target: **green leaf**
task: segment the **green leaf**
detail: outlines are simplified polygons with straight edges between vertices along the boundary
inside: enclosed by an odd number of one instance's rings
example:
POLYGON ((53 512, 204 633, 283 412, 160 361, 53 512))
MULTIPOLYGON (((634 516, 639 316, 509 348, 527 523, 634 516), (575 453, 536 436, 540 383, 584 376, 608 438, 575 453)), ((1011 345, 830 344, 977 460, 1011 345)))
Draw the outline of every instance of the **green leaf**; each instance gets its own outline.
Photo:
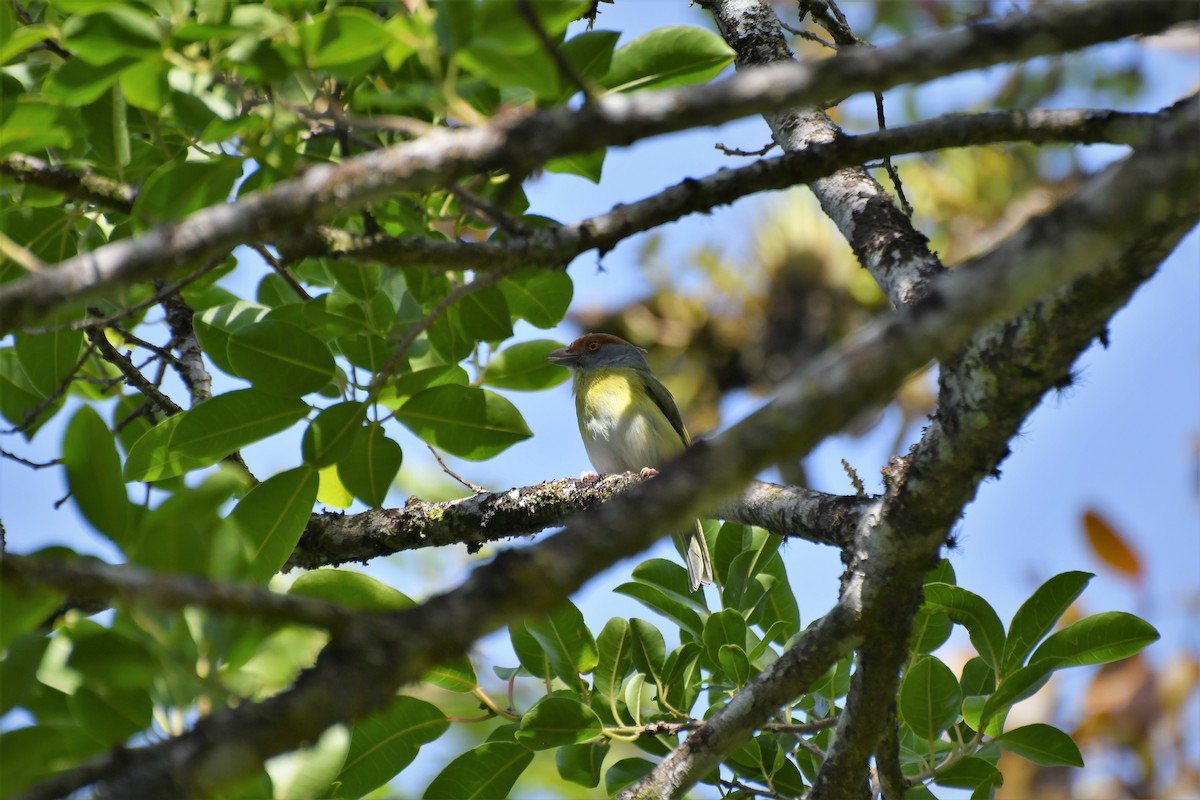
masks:
POLYGON ((3 755, 3 768, 0 772, 0 797, 12 797, 37 779, 61 773, 63 767, 74 766, 81 758, 104 748, 99 741, 89 736, 73 720, 67 724, 54 724, 32 725, 0 733, 0 751, 3 755))
POLYGON ((682 628, 696 638, 700 637, 703 626, 700 616, 695 610, 657 587, 641 583, 630 582, 619 585, 613 591, 633 598, 652 610, 656 611, 682 628))
POLYGON ((614 700, 620 695, 620 688, 632 665, 633 634, 627 620, 615 617, 608 621, 597 638, 598 652, 598 661, 593 673, 594 690, 605 699, 614 700))
POLYGON ((951 670, 936 657, 925 655, 917 658, 906 671, 901 682, 897 706, 900 716, 919 737, 928 740, 933 740, 956 720, 962 703, 961 691, 957 680, 951 670))
MULTIPOLYGON (((561 54, 575 67, 578 74, 590 81, 599 82, 610 69, 613 52, 620 36, 617 32, 592 30, 581 33, 564 42, 560 49, 561 54)), ((564 101, 577 92, 578 88, 557 70, 560 88, 559 102, 564 101)))
POLYGON ((503 389, 518 390, 540 390, 558 385, 569 379, 571 373, 564 367, 548 363, 545 358, 548 353, 562 346, 553 340, 534 340, 513 345, 492 357, 484 371, 481 379, 482 383, 503 389))
POLYGON ((666 649, 664 635, 650 622, 632 617, 629 621, 630 630, 633 635, 632 659, 635 669, 652 677, 656 683, 660 683, 666 659, 666 649))
POLYGON ((674 599, 694 608, 701 613, 707 613, 707 607, 703 593, 691 591, 685 568, 679 564, 665 559, 653 558, 643 561, 634 568, 632 576, 636 581, 659 589, 674 599))
POLYGON ((1084 762, 1078 746, 1068 734, 1048 724, 1035 723, 1008 731, 994 739, 1001 746, 1037 764, 1044 766, 1063 766, 1084 767, 1084 762))
POLYGON ((996 668, 1000 665, 1005 642, 1003 625, 993 608, 981 597, 963 588, 945 583, 931 583, 924 586, 926 607, 945 613, 951 620, 967 628, 971 641, 979 655, 988 664, 996 668))
POLYGON ((572 697, 553 695, 544 697, 523 714, 516 737, 518 742, 534 750, 541 750, 584 743, 595 739, 602 734, 602 722, 593 710, 583 703, 572 697))
POLYGON ((536 678, 547 681, 554 675, 554 671, 546 654, 536 638, 528 631, 524 622, 518 622, 509 625, 509 633, 514 652, 523 668, 536 678))
POLYGON ((647 774, 655 767, 654 763, 642 758, 626 758, 615 763, 605 774, 605 791, 611 796, 616 794, 622 789, 632 784, 647 774))
POLYGON ((702 28, 690 26, 667 26, 650 31, 617 50, 612 57, 611 67, 602 82, 605 87, 620 91, 628 91, 708 82, 733 61, 734 52, 718 35, 702 28))
POLYGON ((73 15, 67 18, 62 27, 62 44, 76 57, 91 65, 104 65, 120 57, 143 58, 159 54, 161 47, 159 29, 152 18, 129 6, 112 4, 94 13, 73 15))
POLYGON ((1004 678, 996 690, 985 701, 978 723, 972 726, 977 729, 991 720, 1003 710, 1017 702, 1034 694, 1045 684, 1053 670, 1053 662, 1044 661, 1038 664, 1032 664, 1019 668, 1004 678))
POLYGON ((440 709, 430 703, 412 697, 398 696, 386 710, 371 715, 355 724, 344 764, 335 782, 335 789, 332 796, 338 798, 360 798, 370 793, 397 775, 416 757, 422 745, 436 740, 448 730, 449 722, 440 709))
POLYGON ((153 703, 145 687, 104 687, 99 691, 84 683, 67 700, 72 716, 87 733, 110 746, 122 743, 131 736, 149 727, 152 719, 153 703))
POLYGON ((303 395, 323 388, 334 376, 335 365, 332 353, 324 342, 298 327, 287 323, 270 320, 265 320, 239 328, 230 335, 227 345, 227 353, 230 362, 239 375, 248 379, 256 388, 268 393, 288 397, 303 395))
MULTIPOLYGON (((59 593, 45 589, 17 587, 10 582, 2 582, 0 586, 0 650, 5 649, 19 637, 31 631, 48 618, 51 613, 60 605, 62 599, 59 593)), ((0 687, 0 691, 7 691, 7 687, 0 687)), ((6 663, 0 659, 0 665, 6 663)))
POLYGON ((478 687, 478 680, 469 658, 464 656, 452 662, 435 667, 425 674, 423 680, 448 691, 457 692, 470 692, 478 687))
POLYGON ((227 352, 229 336, 238 329, 259 321, 270 311, 269 307, 240 300, 236 302, 211 307, 193 317, 193 326, 198 340, 207 357, 223 371, 236 377, 241 377, 228 359, 227 352))
POLYGON ((355 78, 370 69, 393 41, 392 35, 369 10, 356 8, 338 8, 334 10, 316 14, 297 28, 308 65, 313 69, 326 70, 341 78, 355 78))
POLYGON ((397 408, 401 401, 431 387, 450 384, 465 386, 469 385, 469 376, 461 366, 454 364, 419 369, 399 375, 381 392, 380 402, 390 408, 397 408))
POLYGON ((559 747, 555 753, 557 770, 562 779, 589 788, 594 788, 599 785, 604 758, 610 750, 605 741, 559 747))
POLYGON ((300 400, 275 396, 247 388, 215 396, 176 417, 180 420, 162 443, 155 433, 164 423, 151 430, 136 443, 126 462, 126 481, 150 480, 182 474, 182 470, 152 477, 131 468, 131 464, 141 468, 144 460, 148 472, 165 468, 171 453, 180 454, 185 462, 207 466, 252 443, 266 438, 289 427, 305 415, 309 407, 300 400), (143 454, 138 451, 149 437, 155 437, 146 444, 155 451, 143 454), (165 443, 166 453, 160 453, 165 443))
POLYGON ((1003 777, 997 767, 981 757, 975 756, 969 756, 937 772, 933 781, 941 786, 970 789, 987 786, 995 787, 1003 784, 1003 777))
POLYGON ((354 298, 365 301, 369 301, 379 292, 381 281, 381 266, 373 264, 364 264, 342 260, 330 260, 324 263, 326 270, 341 289, 354 298))
MULTIPOLYGON (((14 348, 0 348, 0 412, 6 420, 14 425, 24 425, 28 414, 42 407, 44 396, 33 387, 18 361, 14 348)), ((52 417, 63 404, 62 397, 39 413, 22 432, 25 438, 30 439, 42 425, 52 417)))
POLYGON ((82 332, 65 329, 39 334, 15 333, 14 345, 17 358, 32 388, 45 398, 57 392, 63 381, 71 374, 78 362, 82 343, 82 332))
POLYGON ((1156 629, 1147 622, 1131 614, 1123 612, 1104 612, 1086 617, 1054 633, 1039 646, 1030 659, 1031 666, 1049 662, 1055 670, 1070 667, 1111 662, 1133 655, 1161 637, 1156 629))
POLYGON ((565 272, 557 270, 537 270, 531 269, 518 272, 500 281, 498 287, 505 297, 512 317, 524 319, 536 327, 546 329, 555 327, 564 318, 573 294, 573 283, 565 272))
POLYGON ((463 297, 458 304, 459 318, 463 329, 467 336, 483 341, 500 341, 506 339, 512 335, 510 312, 505 296, 498 288, 491 286, 478 290, 463 297))
POLYGON ((665 711, 687 712, 694 704, 699 695, 701 675, 700 671, 701 645, 696 642, 687 642, 670 653, 663 667, 663 693, 659 700, 660 707, 665 711))
POLYGON ((302 455, 305 462, 319 468, 329 466, 338 462, 348 454, 352 448, 365 420, 367 408, 362 402, 348 401, 334 405, 322 410, 309 426, 302 439, 302 455))
POLYGON ((1008 675, 1023 664, 1026 657, 1037 643, 1049 632, 1094 576, 1084 572, 1066 572, 1053 577, 1042 584, 1016 612, 1010 625, 1001 663, 1001 675, 1008 675))
POLYGON ((740 612, 733 609, 725 609, 712 614, 704 624, 701 640, 711 664, 720 665, 719 652, 724 645, 733 645, 744 650, 747 640, 747 628, 746 623, 740 612))
POLYGON ((113 435, 93 407, 85 405, 76 413, 67 429, 63 445, 63 460, 73 499, 86 519, 99 531, 119 545, 128 539, 133 518, 134 505, 129 501, 121 475, 121 466, 113 435))
POLYGON ((599 149, 587 153, 566 155, 548 160, 545 164, 546 171, 552 173, 574 175, 584 178, 596 184, 600 183, 607 150, 599 149))
POLYGON ((402 451, 400 445, 386 436, 381 424, 374 423, 358 429, 348 453, 338 462, 337 473, 343 484, 351 493, 369 507, 376 508, 381 506, 402 464, 402 451))
POLYGON ((911 651, 915 653, 929 653, 937 649, 948 640, 952 632, 953 625, 948 615, 923 606, 914 617, 912 638, 910 646, 911 651))
POLYGON ((197 574, 212 577, 223 577, 240 572, 244 560, 244 552, 237 529, 219 516, 220 508, 233 494, 244 487, 244 474, 234 470, 219 470, 209 475, 195 488, 183 487, 155 508, 142 512, 136 531, 122 546, 130 561, 159 571, 197 574))
POLYGON ((548 614, 526 620, 526 628, 543 648, 555 673, 569 686, 576 687, 580 685, 580 675, 590 673, 598 663, 598 652, 596 642, 587 626, 582 614, 576 606, 569 601, 565 601, 548 614))
POLYGON ((151 684, 162 669, 162 663, 145 645, 114 630, 96 625, 74 629, 71 634, 73 645, 66 664, 84 674, 86 684, 99 691, 145 688, 151 684))
POLYGON ((723 673, 737 686, 743 686, 749 679, 751 672, 750 662, 744 647, 726 644, 719 648, 716 661, 723 673))
POLYGON ((172 447, 172 440, 187 412, 168 418, 149 430, 136 440, 129 449, 124 468, 124 480, 128 482, 137 481, 150 482, 172 478, 193 470, 209 466, 219 459, 190 457, 172 447))
POLYGON ((460 309, 456 306, 451 306, 440 317, 436 318, 429 328, 426 335, 431 346, 448 363, 456 363, 471 355, 477 343, 473 337, 468 336, 462 326, 460 309))
POLYGON ((448 384, 427 389, 409 399, 396 413, 397 418, 422 439, 455 455, 472 460, 484 460, 531 436, 531 432, 518 411, 508 400, 487 390, 448 384))
POLYGON ((516 781, 533 760, 534 752, 520 745, 506 742, 492 742, 475 747, 452 760, 430 784, 423 795, 424 800, 489 800, 493 798, 507 797, 516 781))
POLYGON ((304 466, 280 473, 255 486, 239 502, 228 518, 236 524, 247 546, 251 578, 262 581, 277 573, 292 553, 310 518, 316 499, 318 484, 317 470, 304 466))
POLYGON ((363 573, 331 568, 323 568, 303 573, 289 588, 288 594, 302 596, 368 611, 396 611, 411 607, 416 604, 412 599, 395 589, 363 573))
POLYGON ((147 178, 134 203, 134 215, 148 220, 163 221, 178 220, 202 208, 226 202, 235 182, 242 176, 243 159, 232 157, 222 157, 217 159, 201 161, 168 162, 159 167, 147 178))

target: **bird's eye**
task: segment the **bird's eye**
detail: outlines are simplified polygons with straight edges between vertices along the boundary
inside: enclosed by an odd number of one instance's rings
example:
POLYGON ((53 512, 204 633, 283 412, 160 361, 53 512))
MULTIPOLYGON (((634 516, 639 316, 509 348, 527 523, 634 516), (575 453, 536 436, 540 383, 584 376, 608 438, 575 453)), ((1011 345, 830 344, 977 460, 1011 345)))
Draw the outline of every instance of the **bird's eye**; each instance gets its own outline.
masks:
POLYGON ((593 352, 597 351, 600 347, 599 343, 595 342, 588 343, 588 349, 593 352))

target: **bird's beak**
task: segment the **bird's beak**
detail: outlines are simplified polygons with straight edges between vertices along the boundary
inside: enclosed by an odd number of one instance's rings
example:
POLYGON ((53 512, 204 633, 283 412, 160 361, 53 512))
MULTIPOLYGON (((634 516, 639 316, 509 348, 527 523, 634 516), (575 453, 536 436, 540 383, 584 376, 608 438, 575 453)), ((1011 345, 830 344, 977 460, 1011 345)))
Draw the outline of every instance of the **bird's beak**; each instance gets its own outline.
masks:
POLYGON ((578 355, 570 352, 566 347, 549 352, 545 357, 548 362, 568 367, 575 366, 578 361, 578 355))

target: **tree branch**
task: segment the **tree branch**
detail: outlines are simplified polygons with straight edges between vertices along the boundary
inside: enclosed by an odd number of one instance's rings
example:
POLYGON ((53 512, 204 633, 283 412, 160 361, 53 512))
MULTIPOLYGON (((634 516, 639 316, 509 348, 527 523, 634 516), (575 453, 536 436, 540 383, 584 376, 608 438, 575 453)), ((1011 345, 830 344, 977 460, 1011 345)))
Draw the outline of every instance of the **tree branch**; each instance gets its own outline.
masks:
MULTIPOLYGON (((448 502, 427 502, 413 498, 401 509, 377 509, 349 516, 336 513, 314 513, 283 571, 364 561, 406 550, 465 543, 469 552, 477 552, 487 543, 518 536, 526 536, 563 524, 572 516, 645 481, 637 472, 605 475, 593 480, 561 479, 533 486, 475 495, 448 502)), ((763 527, 777 535, 842 547, 847 541, 869 501, 754 481, 741 498, 725 503, 715 513, 719 518, 763 527)))
POLYGON ((527 235, 475 243, 451 242, 421 237, 391 237, 383 234, 360 235, 325 226, 312 227, 297 239, 277 243, 293 259, 309 256, 333 256, 393 266, 506 271, 521 268, 562 266, 592 248, 602 255, 630 236, 698 212, 706 212, 751 194, 812 182, 845 168, 892 155, 1013 141, 1136 144, 1144 139, 1156 115, 1099 110, 1067 109, 954 114, 904 127, 855 136, 846 136, 734 169, 725 169, 699 179, 688 179, 634 203, 623 204, 606 213, 561 226, 536 229, 527 235))
POLYGON ((174 610, 190 605, 201 606, 216 612, 248 617, 266 622, 295 623, 336 631, 342 629, 355 612, 332 603, 280 594, 251 585, 214 581, 188 574, 158 574, 133 565, 114 565, 94 560, 69 561, 5 553, 0 558, 0 573, 6 581, 28 587, 50 587, 69 594, 74 601, 88 605, 113 601, 126 605, 148 606, 158 610, 174 610))
POLYGON ((582 108, 554 110, 467 129, 439 130, 417 140, 349 159, 338 165, 318 165, 303 175, 232 203, 203 209, 178 222, 161 225, 140 236, 110 243, 0 288, 0 334, 19 328, 51 311, 132 281, 161 277, 241 244, 281 238, 284 232, 324 221, 401 191, 421 191, 472 174, 501 168, 522 174, 551 158, 616 145, 686 128, 715 124, 750 114, 799 105, 817 105, 823 98, 877 90, 1006 61, 1071 50, 1126 36, 1159 32, 1175 23, 1194 19, 1190 4, 1171 2, 1115 2, 1058 7, 916 39, 879 49, 854 48, 812 65, 781 64, 752 70, 717 84, 611 96, 582 108))

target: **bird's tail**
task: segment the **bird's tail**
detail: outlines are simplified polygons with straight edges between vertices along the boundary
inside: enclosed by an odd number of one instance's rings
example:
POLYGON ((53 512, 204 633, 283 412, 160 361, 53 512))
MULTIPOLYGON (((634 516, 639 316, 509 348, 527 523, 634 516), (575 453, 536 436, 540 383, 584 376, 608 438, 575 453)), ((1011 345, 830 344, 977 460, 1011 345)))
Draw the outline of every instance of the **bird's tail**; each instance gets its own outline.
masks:
POLYGON ((693 592, 698 590, 701 585, 711 585, 713 581, 713 573, 710 554, 700 521, 696 519, 693 529, 683 533, 682 537, 685 545, 684 552, 690 587, 693 592))

